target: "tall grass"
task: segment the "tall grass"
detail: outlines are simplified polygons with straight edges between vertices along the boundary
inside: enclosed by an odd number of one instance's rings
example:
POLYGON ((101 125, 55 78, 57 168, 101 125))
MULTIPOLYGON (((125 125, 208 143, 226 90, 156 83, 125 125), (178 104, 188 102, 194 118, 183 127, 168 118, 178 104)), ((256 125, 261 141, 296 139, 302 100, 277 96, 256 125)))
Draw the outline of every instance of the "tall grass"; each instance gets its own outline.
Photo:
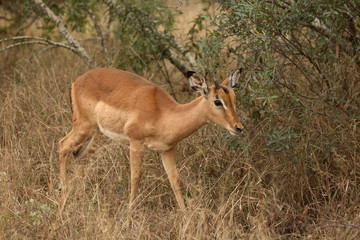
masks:
MULTIPOLYGON (((85 155, 78 159, 71 158, 67 167, 70 184, 70 193, 61 218, 58 214, 60 199, 58 167, 58 142, 71 128, 71 113, 69 101, 69 87, 72 81, 88 69, 75 55, 59 50, 46 52, 38 59, 32 58, 30 52, 11 52, 18 60, 2 71, 0 85, 0 239, 230 239, 357 239, 360 235, 360 187, 359 134, 356 123, 348 123, 348 130, 338 133, 342 142, 342 149, 332 152, 332 160, 324 163, 313 154, 310 162, 288 159, 288 155, 281 152, 272 153, 260 136, 267 134, 264 129, 267 122, 248 123, 246 134, 240 138, 229 137, 224 130, 211 123, 177 145, 180 181, 187 206, 185 212, 178 211, 174 195, 169 184, 158 153, 149 151, 145 154, 138 198, 131 229, 127 230, 127 210, 129 198, 130 179, 128 146, 102 139, 96 152, 91 155, 85 155), (235 144, 239 145, 237 149, 229 148, 235 144)), ((293 123, 297 127, 306 126, 305 134, 299 137, 298 144, 307 143, 313 132, 333 128, 324 118, 312 119, 312 124, 293 123)), ((188 81, 175 71, 169 71, 180 103, 196 97, 183 90, 188 81)), ((167 89, 166 80, 149 70, 144 76, 167 89)), ((250 113, 239 113, 243 119, 250 113)), ((342 67, 347 68, 345 62, 342 67)))
MULTIPOLYGON (((60 201, 57 148, 58 142, 71 128, 71 113, 68 96, 68 89, 72 81, 87 69, 75 56, 59 51, 46 53, 39 61, 31 61, 27 58, 18 61, 14 68, 3 73, 1 85, 0 128, 1 149, 0 192, 0 239, 32 239, 43 238, 66 239, 280 239, 314 238, 321 239, 356 239, 359 235, 360 207, 359 182, 360 170, 357 129, 352 125, 353 135, 348 135, 343 139, 345 148, 352 153, 351 158, 336 152, 332 162, 319 169, 314 155, 314 171, 310 172, 303 164, 289 164, 289 160, 282 154, 272 155, 257 138, 262 134, 262 124, 247 127, 247 134, 241 138, 231 139, 219 127, 209 124, 178 145, 178 166, 180 170, 180 179, 187 205, 185 212, 178 212, 175 199, 160 161, 158 153, 149 151, 145 154, 137 206, 133 218, 131 231, 127 231, 126 227, 129 192, 129 178, 128 148, 104 139, 95 153, 78 159, 71 159, 68 168, 71 190, 61 220, 57 214, 60 201), (237 151, 228 148, 229 141, 237 141, 251 146, 252 154, 240 147, 237 151)), ((182 84, 178 84, 178 92, 180 96, 182 84)), ((180 78, 173 81, 180 82, 187 80, 180 78)))

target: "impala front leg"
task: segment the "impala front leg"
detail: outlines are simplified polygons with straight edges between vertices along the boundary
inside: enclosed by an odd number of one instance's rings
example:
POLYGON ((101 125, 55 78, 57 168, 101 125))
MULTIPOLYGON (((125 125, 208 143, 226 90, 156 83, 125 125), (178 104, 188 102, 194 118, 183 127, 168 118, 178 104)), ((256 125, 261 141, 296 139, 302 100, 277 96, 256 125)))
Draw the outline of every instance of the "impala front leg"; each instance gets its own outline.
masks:
POLYGON ((185 209, 185 206, 180 187, 178 181, 178 174, 179 176, 176 166, 176 162, 175 147, 174 147, 169 150, 163 152, 161 156, 162 156, 162 159, 163 165, 168 176, 170 183, 175 195, 178 204, 181 210, 185 209))
POLYGON ((130 203, 129 208, 130 216, 134 206, 134 202, 138 191, 138 186, 141 174, 141 170, 142 160, 144 153, 144 147, 142 143, 140 143, 132 141, 131 143, 130 141, 130 158, 131 178, 131 184, 130 203))

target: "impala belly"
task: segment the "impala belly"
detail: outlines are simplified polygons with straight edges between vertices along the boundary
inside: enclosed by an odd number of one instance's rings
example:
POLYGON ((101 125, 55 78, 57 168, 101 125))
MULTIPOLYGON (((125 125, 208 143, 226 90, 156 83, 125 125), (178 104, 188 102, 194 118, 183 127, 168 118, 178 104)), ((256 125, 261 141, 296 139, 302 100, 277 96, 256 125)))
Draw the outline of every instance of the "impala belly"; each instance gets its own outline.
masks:
POLYGON ((99 122, 98 123, 98 127, 101 133, 102 133, 106 136, 113 140, 118 141, 129 141, 129 139, 126 135, 115 133, 117 132, 113 132, 109 130, 105 129, 101 126, 99 122))
MULTIPOLYGON (((103 128, 99 122, 98 123, 98 127, 101 133, 113 140, 116 141, 125 142, 129 142, 129 137, 125 135, 117 133, 107 129, 103 128)), ((172 146, 169 145, 165 143, 154 140, 149 140, 144 143, 144 145, 147 147, 152 150, 159 151, 164 151, 169 150, 172 146)))
POLYGON ((150 144, 146 143, 145 144, 149 149, 159 151, 164 151, 168 150, 173 146, 170 146, 165 143, 159 142, 154 142, 156 141, 149 143, 150 144))
POLYGON ((124 134, 124 126, 127 120, 127 114, 115 109, 112 107, 103 102, 100 102, 96 105, 95 110, 97 122, 98 127, 101 133, 113 140, 118 141, 129 141, 129 137, 124 134))
POLYGON ((162 136, 155 136, 154 131, 154 123, 150 122, 144 122, 139 126, 134 124, 138 117, 136 114, 127 112, 128 111, 122 111, 111 106, 103 102, 99 102, 95 108, 96 117, 97 121, 97 125, 101 133, 113 140, 122 142, 129 141, 130 138, 137 138, 140 134, 144 140, 144 146, 145 146, 152 150, 161 151, 169 150, 172 146, 165 141, 166 137, 162 136))

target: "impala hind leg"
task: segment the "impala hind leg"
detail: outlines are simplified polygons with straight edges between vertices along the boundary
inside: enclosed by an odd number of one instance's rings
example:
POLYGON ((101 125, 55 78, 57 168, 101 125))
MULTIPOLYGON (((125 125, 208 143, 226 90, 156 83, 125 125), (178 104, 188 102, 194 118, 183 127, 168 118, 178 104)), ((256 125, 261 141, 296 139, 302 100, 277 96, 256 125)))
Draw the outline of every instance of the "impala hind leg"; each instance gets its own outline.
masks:
POLYGON ((88 153, 90 154, 94 153, 99 146, 99 144, 98 146, 101 137, 100 136, 101 134, 99 130, 97 129, 92 135, 92 136, 86 139, 83 143, 78 146, 74 148, 73 153, 75 157, 80 157, 88 153))
POLYGON ((178 204, 181 210, 185 209, 185 206, 181 191, 181 189, 178 182, 178 171, 176 167, 176 161, 175 148, 172 148, 171 150, 165 151, 161 154, 162 160, 163 165, 167 174, 172 188, 176 198, 178 204))
POLYGON ((63 194, 65 190, 66 180, 66 163, 70 153, 78 151, 81 148, 85 141, 92 137, 95 134, 96 130, 96 126, 95 128, 91 127, 88 126, 90 125, 84 125, 81 127, 74 127, 70 133, 66 135, 63 139, 60 140, 59 145, 59 159, 60 181, 61 186, 63 194))

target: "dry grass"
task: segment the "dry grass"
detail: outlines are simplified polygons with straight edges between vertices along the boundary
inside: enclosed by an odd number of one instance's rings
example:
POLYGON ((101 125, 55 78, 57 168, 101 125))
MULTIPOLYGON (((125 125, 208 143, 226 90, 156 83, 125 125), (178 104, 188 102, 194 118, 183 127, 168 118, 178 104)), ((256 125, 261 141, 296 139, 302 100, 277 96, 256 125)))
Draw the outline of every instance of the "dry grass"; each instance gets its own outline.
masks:
POLYGON ((312 175, 306 174, 306 166, 299 164, 289 164, 289 160, 279 155, 270 154, 257 139, 262 132, 262 126, 251 126, 246 136, 236 141, 252 144, 252 157, 242 150, 238 152, 227 149, 227 140, 222 140, 223 130, 210 124, 205 127, 178 145, 178 162, 183 190, 187 205, 185 212, 178 212, 175 200, 157 153, 148 151, 145 157, 138 204, 134 215, 132 231, 126 231, 129 178, 128 147, 105 141, 95 154, 72 161, 68 168, 71 183, 71 192, 62 219, 57 222, 57 210, 59 204, 57 142, 71 129, 71 117, 68 95, 68 87, 73 80, 87 68, 71 55, 54 51, 39 61, 21 60, 14 69, 2 75, 1 101, 0 112, 1 130, 0 213, 1 219, 0 236, 4 239, 54 238, 59 239, 272 239, 276 238, 285 239, 309 238, 326 239, 352 239, 359 235, 360 210, 359 205, 359 183, 358 135, 354 133, 352 139, 344 139, 353 154, 352 159, 337 153, 333 161, 312 175))
MULTIPOLYGON (((181 184, 187 207, 183 213, 176 209, 176 202, 157 153, 148 151, 145 156, 138 198, 138 204, 134 213, 131 231, 126 229, 130 174, 128 148, 105 140, 95 154, 77 159, 71 159, 67 170, 71 185, 71 192, 61 220, 57 214, 60 201, 57 146, 59 141, 71 128, 71 114, 68 96, 68 89, 72 81, 88 69, 76 56, 59 50, 48 52, 37 61, 25 57, 13 63, 12 67, 3 71, 0 83, 0 239, 227 239, 357 239, 360 235, 360 187, 359 134, 356 124, 348 125, 351 130, 342 132, 343 148, 333 152, 332 162, 323 163, 313 154, 311 170, 305 161, 296 163, 281 153, 270 153, 259 138, 264 132, 264 124, 246 126, 248 130, 246 136, 235 139, 251 149, 251 155, 243 147, 236 151, 229 149, 226 134, 219 127, 209 124, 187 139, 178 144, 178 164, 181 184)), ((171 71, 181 102, 188 101, 189 94, 182 91, 184 79, 175 71, 171 71)), ((150 72, 146 76, 167 88, 165 80, 150 72)), ((324 119, 318 119, 313 127, 331 128, 324 119)), ((18 52, 13 52, 16 56, 31 55, 18 52)), ((310 133, 312 129, 304 129, 310 133)))

